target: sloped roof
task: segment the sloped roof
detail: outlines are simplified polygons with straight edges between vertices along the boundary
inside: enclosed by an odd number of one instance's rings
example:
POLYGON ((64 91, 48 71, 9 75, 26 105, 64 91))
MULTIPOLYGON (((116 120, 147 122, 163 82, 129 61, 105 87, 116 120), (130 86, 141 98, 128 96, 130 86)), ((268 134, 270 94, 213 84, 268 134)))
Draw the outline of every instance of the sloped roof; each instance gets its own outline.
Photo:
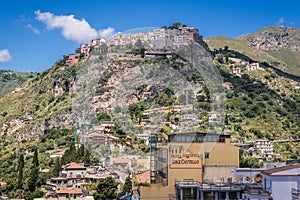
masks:
MULTIPOLYGON (((274 168, 267 170, 262 171, 261 173, 264 174, 271 176, 276 174, 275 173, 283 172, 285 171, 299 168, 299 170, 298 174, 284 174, 287 175, 294 175, 292 176, 298 175, 299 177, 300 173, 300 164, 295 164, 297 165, 287 165, 282 167, 274 168)), ((282 175, 284 175, 283 173, 282 175)))
POLYGON ((121 158, 113 160, 112 159, 112 163, 115 164, 131 164, 129 163, 133 160, 126 158, 121 158))
POLYGON ((52 155, 64 155, 65 151, 66 150, 60 150, 62 151, 58 151, 51 154, 52 155))
POLYGON ((70 190, 65 189, 67 190, 57 190, 56 193, 59 194, 75 194, 80 195, 83 193, 80 191, 72 189, 70 190))
POLYGON ((82 164, 78 164, 73 162, 69 164, 64 167, 66 170, 79 169, 87 169, 83 166, 85 165, 81 163, 82 164))
POLYGON ((146 183, 150 181, 150 170, 148 170, 142 173, 140 173, 136 175, 138 183, 146 183))

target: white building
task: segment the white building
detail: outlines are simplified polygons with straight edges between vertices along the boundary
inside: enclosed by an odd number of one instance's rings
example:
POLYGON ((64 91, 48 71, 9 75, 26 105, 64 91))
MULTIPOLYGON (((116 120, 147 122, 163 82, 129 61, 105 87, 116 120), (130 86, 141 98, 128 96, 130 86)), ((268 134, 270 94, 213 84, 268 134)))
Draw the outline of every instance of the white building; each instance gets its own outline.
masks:
POLYGON ((150 135, 152 135, 148 132, 143 132, 145 133, 139 134, 138 133, 137 138, 142 139, 146 140, 145 141, 145 144, 148 145, 149 143, 150 135))
POLYGON ((268 140, 256 140, 254 144, 254 148, 256 149, 261 153, 265 155, 273 155, 273 147, 272 143, 268 140))
POLYGON ((295 164, 297 165, 289 165, 281 167, 271 169, 263 171, 262 172, 263 189, 267 192, 270 193, 273 200, 293 200, 300 199, 299 191, 300 189, 300 164, 295 164))

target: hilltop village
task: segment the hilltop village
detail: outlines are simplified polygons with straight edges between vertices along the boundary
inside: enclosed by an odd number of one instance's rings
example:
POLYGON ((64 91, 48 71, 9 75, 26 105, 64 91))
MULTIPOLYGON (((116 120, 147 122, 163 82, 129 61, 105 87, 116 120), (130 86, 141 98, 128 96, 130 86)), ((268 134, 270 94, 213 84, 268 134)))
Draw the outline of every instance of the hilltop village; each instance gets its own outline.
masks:
MULTIPOLYGON (((227 121, 228 116, 210 107, 208 102, 217 100, 214 96, 209 96, 209 92, 201 76, 190 80, 197 82, 199 91, 191 92, 176 98, 165 89, 146 87, 141 89, 139 94, 130 99, 132 103, 125 115, 129 115, 132 122, 122 120, 117 122, 108 112, 102 112, 98 115, 99 123, 88 127, 84 124, 77 125, 71 135, 73 145, 67 148, 54 148, 49 151, 51 155, 45 159, 52 160, 53 169, 46 168, 33 162, 40 176, 46 177, 40 185, 36 184, 31 194, 39 188, 39 192, 29 198, 34 199, 81 199, 85 200, 100 199, 196 199, 258 199, 262 200, 275 199, 298 199, 300 195, 299 176, 300 164, 294 160, 286 161, 282 155, 274 151, 274 144, 284 142, 284 138, 280 140, 270 140, 259 135, 261 130, 252 129, 257 138, 241 139, 232 135, 227 121), (145 97, 155 90, 158 94, 153 101, 158 102, 158 106, 147 106, 145 97), (222 128, 210 128, 219 126, 215 124, 223 124, 222 128), (195 104, 191 99, 198 100, 200 104, 195 104)), ((99 38, 91 40, 88 44, 84 44, 77 48, 74 54, 64 55, 62 61, 64 67, 71 68, 87 60, 94 55, 105 55, 111 59, 117 60, 155 63, 161 60, 168 63, 177 62, 185 66, 188 61, 175 56, 171 50, 187 47, 193 42, 199 44, 204 51, 209 53, 212 61, 222 63, 226 62, 230 64, 229 71, 232 76, 241 79, 247 78, 248 73, 266 71, 264 64, 256 61, 224 55, 227 48, 213 51, 212 54, 196 28, 174 23, 173 26, 160 28, 148 33, 141 32, 124 34, 120 33, 109 39, 99 38), (167 46, 171 49, 163 48, 167 46)), ((221 86, 227 95, 235 95, 235 90, 233 82, 224 81, 221 86)), ((0 176, 0 186, 2 193, 0 200, 9 199, 4 190, 10 187, 11 183, 2 181, 0 176)), ((18 184, 23 182, 19 175, 18 184)), ((23 188, 21 183, 18 189, 23 188)), ((23 163, 21 158, 18 163, 23 163)))

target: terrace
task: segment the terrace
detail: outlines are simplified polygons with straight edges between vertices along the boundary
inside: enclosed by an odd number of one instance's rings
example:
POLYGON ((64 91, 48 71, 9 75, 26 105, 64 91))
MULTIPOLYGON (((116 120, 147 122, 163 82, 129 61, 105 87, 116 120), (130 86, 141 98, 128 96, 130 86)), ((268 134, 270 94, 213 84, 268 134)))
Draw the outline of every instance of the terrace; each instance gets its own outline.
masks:
POLYGON ((292 188, 292 193, 291 191, 292 195, 293 200, 300 200, 300 190, 299 190, 292 188))
POLYGON ((241 198, 241 194, 244 189, 243 185, 228 183, 202 183, 195 181, 192 179, 185 179, 181 181, 175 181, 176 192, 175 196, 174 194, 170 195, 170 199, 178 200, 185 199, 195 199, 199 200, 210 199, 239 199, 241 198))

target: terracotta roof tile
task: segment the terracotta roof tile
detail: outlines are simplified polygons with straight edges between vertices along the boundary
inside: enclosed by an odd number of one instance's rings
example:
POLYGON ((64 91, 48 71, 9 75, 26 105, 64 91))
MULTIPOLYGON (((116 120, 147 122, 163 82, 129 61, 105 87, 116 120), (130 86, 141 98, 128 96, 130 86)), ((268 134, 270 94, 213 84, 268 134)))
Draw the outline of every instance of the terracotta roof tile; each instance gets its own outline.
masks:
POLYGON ((146 183, 150 181, 150 171, 148 171, 150 170, 146 171, 142 173, 140 173, 136 175, 138 183, 146 183))
POLYGON ((83 193, 81 191, 70 189, 72 190, 57 190, 56 193, 59 194, 76 194, 80 195, 83 193))
POLYGON ((68 170, 73 169, 86 169, 84 166, 84 164, 70 163, 70 164, 65 166, 65 169, 70 169, 68 170))
POLYGON ((54 155, 64 155, 65 154, 65 150, 63 150, 59 151, 51 154, 54 155))

